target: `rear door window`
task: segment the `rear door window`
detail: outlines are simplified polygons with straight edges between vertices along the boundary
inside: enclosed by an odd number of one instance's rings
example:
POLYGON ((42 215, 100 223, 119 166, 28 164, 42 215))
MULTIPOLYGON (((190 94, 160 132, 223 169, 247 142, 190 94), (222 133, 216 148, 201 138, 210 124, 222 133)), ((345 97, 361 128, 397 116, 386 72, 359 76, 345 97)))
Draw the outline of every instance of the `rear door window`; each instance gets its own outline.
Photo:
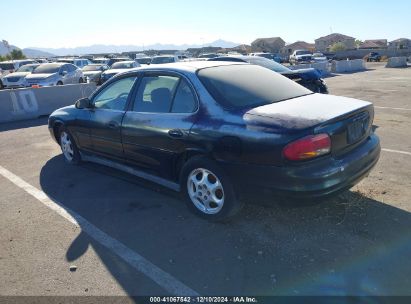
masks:
POLYGON ((143 78, 139 87, 133 107, 133 111, 138 112, 168 113, 171 109, 172 101, 175 91, 179 82, 180 78, 176 76, 167 76, 147 76, 143 78))

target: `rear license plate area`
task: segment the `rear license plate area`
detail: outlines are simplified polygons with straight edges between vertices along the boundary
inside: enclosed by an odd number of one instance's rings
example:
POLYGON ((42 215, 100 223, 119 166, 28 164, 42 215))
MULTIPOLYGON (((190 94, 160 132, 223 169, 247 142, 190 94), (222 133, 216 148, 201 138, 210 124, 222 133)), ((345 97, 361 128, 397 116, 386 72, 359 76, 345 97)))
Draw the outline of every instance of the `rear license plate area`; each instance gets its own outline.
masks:
POLYGON ((367 131, 369 122, 369 118, 368 114, 364 114, 356 118, 348 125, 347 132, 347 141, 349 145, 358 141, 364 136, 367 131))

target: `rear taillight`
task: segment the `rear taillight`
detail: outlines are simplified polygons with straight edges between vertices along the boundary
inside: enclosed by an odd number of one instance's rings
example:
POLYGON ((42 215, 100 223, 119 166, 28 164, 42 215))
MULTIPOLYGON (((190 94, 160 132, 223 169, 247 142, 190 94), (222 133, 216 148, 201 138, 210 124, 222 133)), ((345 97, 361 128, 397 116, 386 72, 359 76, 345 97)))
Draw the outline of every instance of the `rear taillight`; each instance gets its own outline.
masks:
POLYGON ((311 159, 323 155, 328 154, 331 150, 331 140, 328 134, 319 134, 317 135, 311 135, 300 139, 290 143, 283 149, 283 154, 286 159, 293 161, 297 161, 311 159))

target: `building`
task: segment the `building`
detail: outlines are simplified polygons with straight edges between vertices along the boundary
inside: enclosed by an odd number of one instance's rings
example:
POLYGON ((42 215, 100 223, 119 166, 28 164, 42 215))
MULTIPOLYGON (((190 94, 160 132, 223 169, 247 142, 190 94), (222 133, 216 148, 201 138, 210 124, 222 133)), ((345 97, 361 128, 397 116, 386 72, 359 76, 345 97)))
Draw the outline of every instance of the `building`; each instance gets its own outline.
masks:
POLYGON ((411 49, 411 40, 406 38, 400 38, 393 41, 389 42, 388 48, 393 49, 411 49))
POLYGON ((285 46, 280 50, 280 54, 284 56, 288 56, 292 54, 295 50, 308 50, 312 52, 315 50, 315 44, 304 42, 306 41, 298 41, 291 44, 285 46))
POLYGON ((254 52, 264 52, 275 53, 279 53, 280 49, 281 49, 285 46, 285 42, 282 38, 278 37, 273 37, 271 38, 261 38, 257 39, 251 44, 253 53, 254 52))
POLYGON ((372 40, 365 40, 359 47, 359 49, 383 49, 387 48, 387 39, 374 39, 372 40))
POLYGON ((330 50, 331 46, 337 43, 342 43, 344 44, 346 49, 349 50, 356 49, 355 40, 355 38, 341 34, 337 33, 334 33, 323 37, 321 37, 315 40, 315 46, 317 51, 326 52, 330 50))

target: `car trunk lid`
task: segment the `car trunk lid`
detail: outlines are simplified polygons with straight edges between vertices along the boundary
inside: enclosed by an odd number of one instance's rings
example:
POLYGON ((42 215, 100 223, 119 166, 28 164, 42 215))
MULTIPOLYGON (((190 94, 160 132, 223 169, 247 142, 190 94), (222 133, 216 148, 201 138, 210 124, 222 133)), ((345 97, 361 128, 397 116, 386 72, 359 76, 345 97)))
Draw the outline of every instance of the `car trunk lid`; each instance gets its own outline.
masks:
POLYGON ((312 94, 254 108, 246 112, 243 117, 247 124, 262 125, 268 128, 274 128, 277 132, 301 134, 312 134, 327 133, 331 136, 333 154, 338 155, 352 149, 365 139, 372 132, 371 128, 374 114, 373 106, 370 102, 344 97, 320 94, 312 94))

